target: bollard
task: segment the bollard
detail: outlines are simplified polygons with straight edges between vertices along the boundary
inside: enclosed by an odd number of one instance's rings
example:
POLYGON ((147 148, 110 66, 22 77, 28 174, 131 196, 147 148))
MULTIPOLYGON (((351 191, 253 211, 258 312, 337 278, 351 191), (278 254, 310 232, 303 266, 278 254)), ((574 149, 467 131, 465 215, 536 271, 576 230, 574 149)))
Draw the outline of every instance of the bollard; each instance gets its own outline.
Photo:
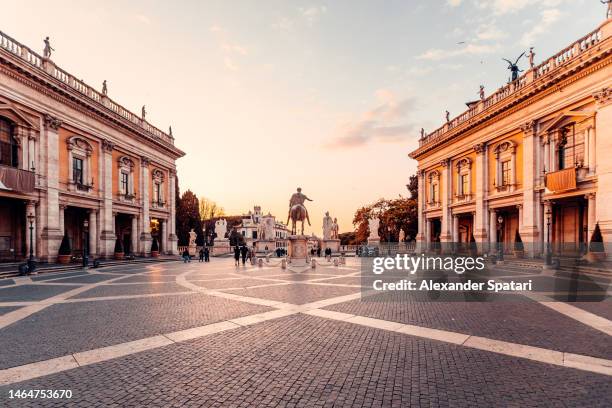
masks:
POLYGON ((311 268, 314 269, 316 268, 316 259, 313 258, 311 261, 311 268))
POLYGON ((333 261, 333 265, 337 267, 338 265, 338 260, 336 257, 333 261))
POLYGON ((259 267, 263 267, 263 259, 259 258, 261 259, 258 259, 258 265, 259 267))
POLYGON ((286 269, 287 265, 287 263, 286 259, 282 259, 281 262, 281 267, 282 269, 286 269))

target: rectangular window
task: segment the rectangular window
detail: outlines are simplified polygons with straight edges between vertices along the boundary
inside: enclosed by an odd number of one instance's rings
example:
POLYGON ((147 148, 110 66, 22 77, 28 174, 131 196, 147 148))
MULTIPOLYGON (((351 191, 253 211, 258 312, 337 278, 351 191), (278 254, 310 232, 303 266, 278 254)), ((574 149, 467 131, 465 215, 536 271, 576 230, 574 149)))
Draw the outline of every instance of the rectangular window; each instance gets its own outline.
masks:
POLYGON ((509 186, 511 181, 511 173, 510 162, 509 160, 507 161, 503 161, 502 164, 502 186, 509 186))
POLYGON ((159 183, 154 183, 153 188, 153 196, 156 203, 161 204, 161 188, 159 183))
POLYGON ((436 184, 432 184, 432 201, 433 203, 437 203, 438 201, 438 185, 436 184))
POLYGON ((81 158, 73 157, 73 182, 79 184, 83 184, 83 161, 81 158))
POLYGON ((466 174, 460 175, 461 187, 460 195, 466 195, 470 193, 469 191, 468 180, 468 175, 466 174))
POLYGON ((121 172, 120 187, 121 193, 124 194, 128 194, 129 192, 129 176, 126 172, 121 172))

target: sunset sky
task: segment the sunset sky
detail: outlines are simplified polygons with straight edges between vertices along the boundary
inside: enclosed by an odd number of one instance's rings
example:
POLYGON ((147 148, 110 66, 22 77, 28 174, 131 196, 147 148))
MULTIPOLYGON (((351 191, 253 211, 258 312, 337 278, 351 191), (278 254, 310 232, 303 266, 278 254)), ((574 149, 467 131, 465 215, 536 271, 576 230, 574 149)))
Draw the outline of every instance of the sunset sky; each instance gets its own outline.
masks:
POLYGON ((285 222, 289 197, 299 185, 314 202, 308 205, 315 233, 321 235, 321 220, 326 210, 338 218, 341 232, 352 230, 351 219, 356 208, 380 198, 407 195, 406 185, 417 164, 406 156, 416 146, 420 127, 431 130, 439 126, 447 108, 453 117, 465 111, 465 101, 477 99, 479 84, 485 84, 487 94, 504 84, 509 75, 502 57, 513 59, 533 45, 538 63, 597 27, 605 18, 605 7, 596 0, 538 0, 306 1, 23 1, 2 2, 0 29, 42 54, 43 38, 48 35, 55 50, 53 60, 64 69, 99 89, 104 79, 108 80, 109 96, 137 114, 146 103, 149 121, 163 130, 172 124, 177 146, 188 153, 178 164, 179 186, 216 201, 230 214, 244 213, 257 204, 285 222))

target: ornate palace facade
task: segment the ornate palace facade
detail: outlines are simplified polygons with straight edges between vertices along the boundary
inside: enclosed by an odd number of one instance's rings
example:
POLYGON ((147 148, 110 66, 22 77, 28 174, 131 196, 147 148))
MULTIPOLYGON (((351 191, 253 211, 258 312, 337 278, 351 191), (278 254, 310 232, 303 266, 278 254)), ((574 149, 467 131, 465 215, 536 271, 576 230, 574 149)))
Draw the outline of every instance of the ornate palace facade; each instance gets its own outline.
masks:
POLYGON ((162 253, 176 253, 175 216, 175 163, 184 153, 174 146, 173 136, 154 127, 142 117, 137 116, 107 97, 106 86, 99 92, 54 64, 50 57, 50 48, 42 57, 0 31, 0 259, 5 260, 21 260, 29 254, 31 241, 35 255, 42 261, 55 261, 64 233, 70 238, 73 253, 80 253, 86 245, 91 256, 112 257, 117 237, 122 241, 125 253, 150 255, 152 240, 157 239, 162 253), (30 225, 33 232, 30 240, 30 225))
POLYGON ((537 65, 533 64, 524 74, 489 96, 468 104, 468 110, 431 133, 422 135, 418 148, 409 155, 418 161, 419 191, 419 233, 417 239, 420 243, 443 242, 469 242, 473 237, 482 251, 488 251, 497 241, 503 241, 510 251, 518 231, 530 256, 539 256, 546 248, 549 241, 554 252, 575 251, 587 244, 598 222, 606 244, 612 241, 612 18, 608 20, 594 31, 537 65))

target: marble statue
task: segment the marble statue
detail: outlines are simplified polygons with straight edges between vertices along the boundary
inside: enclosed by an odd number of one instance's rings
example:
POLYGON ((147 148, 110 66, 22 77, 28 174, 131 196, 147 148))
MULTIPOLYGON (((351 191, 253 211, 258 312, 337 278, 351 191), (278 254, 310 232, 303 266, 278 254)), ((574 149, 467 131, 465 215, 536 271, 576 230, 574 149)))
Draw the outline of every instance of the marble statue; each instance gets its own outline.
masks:
POLYGON ((215 222, 215 232, 217 235, 217 239, 224 239, 227 231, 227 221, 224 219, 220 219, 215 222))
POLYGON ((266 239, 271 240, 275 239, 274 238, 274 226, 275 222, 273 218, 269 217, 270 218, 265 218, 265 223, 264 223, 266 239))
POLYGON ((445 112, 446 123, 449 123, 450 121, 450 113, 447 109, 445 112))
POLYGON ((400 242, 400 243, 405 241, 405 234, 404 230, 400 228, 398 242, 400 242))
POLYGON ((171 136, 173 136, 172 128, 173 127, 169 126, 169 136, 173 137, 171 136))
POLYGON ((369 235, 368 239, 372 239, 376 240, 379 239, 378 231, 379 229, 380 220, 376 217, 375 217, 368 220, 369 234, 369 235))
POLYGON ((327 211, 324 216, 322 225, 323 231, 323 239, 326 240, 332 239, 331 238, 333 222, 332 218, 329 214, 329 211, 327 211))
POLYGON ((331 238, 334 239, 339 239, 339 226, 337 220, 337 218, 334 218, 332 225, 331 232, 331 238))
POLYGON ((612 18, 612 0, 600 0, 602 4, 607 4, 607 9, 606 18, 608 19, 612 18))
POLYGON ((484 85, 480 85, 479 92, 479 94, 480 100, 484 100, 485 98, 485 92, 484 85))
POLYGON ((102 93, 103 95, 107 95, 108 90, 107 89, 107 82, 105 79, 102 84, 102 93))
POLYGON ((534 47, 530 47, 528 56, 528 60, 529 62, 530 68, 534 68, 534 60, 535 54, 533 51, 534 47))
POLYGON ((44 40, 45 46, 43 52, 43 57, 48 59, 49 57, 50 59, 52 51, 55 51, 55 49, 50 46, 50 41, 48 35, 44 40))
POLYGON ((425 130, 426 129, 422 128, 420 130, 420 139, 424 139, 425 137, 425 130))
POLYGON ((287 222, 288 225, 290 218, 292 222, 291 234, 294 235, 296 234, 296 225, 298 221, 302 221, 301 229, 301 233, 303 236, 304 226, 304 221, 305 219, 310 227, 310 222, 308 212, 304 204, 305 200, 313 201, 301 192, 303 190, 298 186, 297 192, 292 195, 290 199, 289 206, 289 212, 287 222))
POLYGON ((264 224, 262 223, 264 222, 260 222, 257 227, 257 236, 258 240, 264 240, 267 238, 266 235, 266 229, 264 224))
POLYGON ((193 228, 189 231, 189 246, 191 247, 196 246, 196 239, 197 235, 193 228))
POLYGON ((141 109, 141 117, 144 121, 146 117, 146 107, 144 104, 141 109))

